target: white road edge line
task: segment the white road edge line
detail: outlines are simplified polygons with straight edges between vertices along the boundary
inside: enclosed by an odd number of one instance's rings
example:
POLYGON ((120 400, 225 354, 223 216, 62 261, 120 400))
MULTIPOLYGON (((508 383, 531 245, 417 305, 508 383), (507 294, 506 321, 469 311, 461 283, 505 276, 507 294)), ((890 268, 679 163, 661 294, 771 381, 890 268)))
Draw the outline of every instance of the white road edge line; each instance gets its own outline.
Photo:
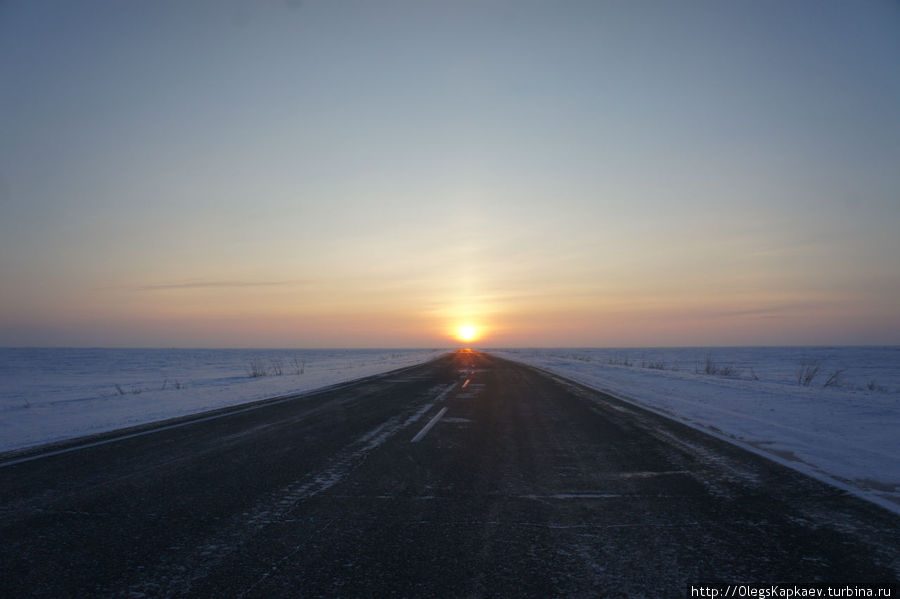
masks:
POLYGON ((411 441, 411 443, 415 443, 421 440, 430 430, 441 418, 445 413, 447 411, 447 407, 443 407, 422 429, 411 441))

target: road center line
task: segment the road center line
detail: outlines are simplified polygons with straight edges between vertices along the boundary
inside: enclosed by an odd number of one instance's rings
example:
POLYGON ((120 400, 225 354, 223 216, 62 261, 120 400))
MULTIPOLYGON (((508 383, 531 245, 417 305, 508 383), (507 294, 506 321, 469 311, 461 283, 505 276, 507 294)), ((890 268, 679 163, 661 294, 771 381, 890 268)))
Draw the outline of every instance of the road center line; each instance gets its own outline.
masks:
POLYGON ((456 387, 456 383, 451 383, 440 393, 433 403, 439 402, 445 399, 450 392, 456 387))
POLYGON ((441 418, 445 413, 447 411, 447 407, 443 407, 422 429, 411 441, 411 443, 415 443, 421 440, 430 430, 441 418))

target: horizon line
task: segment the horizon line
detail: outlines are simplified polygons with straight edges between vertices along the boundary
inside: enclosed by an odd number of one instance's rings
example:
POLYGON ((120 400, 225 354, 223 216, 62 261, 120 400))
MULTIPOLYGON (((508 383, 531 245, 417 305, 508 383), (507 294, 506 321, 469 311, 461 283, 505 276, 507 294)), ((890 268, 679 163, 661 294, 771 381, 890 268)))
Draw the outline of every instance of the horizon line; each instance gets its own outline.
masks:
POLYGON ((606 346, 600 345, 561 345, 533 346, 523 345, 507 346, 465 345, 439 346, 274 346, 267 347, 259 346, 137 346, 114 345, 104 346, 48 345, 0 345, 2 350, 31 349, 134 350, 253 350, 265 351, 282 350, 316 351, 331 350, 392 350, 425 351, 471 349, 487 351, 491 350, 532 349, 580 349, 584 350, 595 349, 667 349, 748 348, 870 348, 878 347, 885 348, 900 347, 900 343, 874 344, 782 344, 714 345, 625 345, 621 346, 611 345, 606 346))

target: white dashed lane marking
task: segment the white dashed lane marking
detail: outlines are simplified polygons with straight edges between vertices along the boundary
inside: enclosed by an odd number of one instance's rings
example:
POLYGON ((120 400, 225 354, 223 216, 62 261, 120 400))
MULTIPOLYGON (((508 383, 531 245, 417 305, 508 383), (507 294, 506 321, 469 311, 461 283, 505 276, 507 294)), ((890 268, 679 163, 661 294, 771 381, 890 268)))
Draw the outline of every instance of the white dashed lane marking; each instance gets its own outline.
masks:
POLYGON ((423 429, 410 441, 413 443, 420 441, 441 418, 446 412, 448 408, 444 407, 423 427, 423 429))

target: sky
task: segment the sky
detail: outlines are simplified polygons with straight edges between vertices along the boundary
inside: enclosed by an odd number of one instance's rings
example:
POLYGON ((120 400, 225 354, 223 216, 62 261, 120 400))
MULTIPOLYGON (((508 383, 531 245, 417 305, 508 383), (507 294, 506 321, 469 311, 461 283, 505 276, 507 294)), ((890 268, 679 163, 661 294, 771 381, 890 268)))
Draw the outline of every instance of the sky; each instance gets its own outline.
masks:
POLYGON ((441 347, 455 345, 458 326, 474 326, 484 347, 900 344, 900 3, 893 1, 768 0, 724 2, 528 1, 135 1, 1 0, 0 5, 0 346, 279 347, 441 347))

